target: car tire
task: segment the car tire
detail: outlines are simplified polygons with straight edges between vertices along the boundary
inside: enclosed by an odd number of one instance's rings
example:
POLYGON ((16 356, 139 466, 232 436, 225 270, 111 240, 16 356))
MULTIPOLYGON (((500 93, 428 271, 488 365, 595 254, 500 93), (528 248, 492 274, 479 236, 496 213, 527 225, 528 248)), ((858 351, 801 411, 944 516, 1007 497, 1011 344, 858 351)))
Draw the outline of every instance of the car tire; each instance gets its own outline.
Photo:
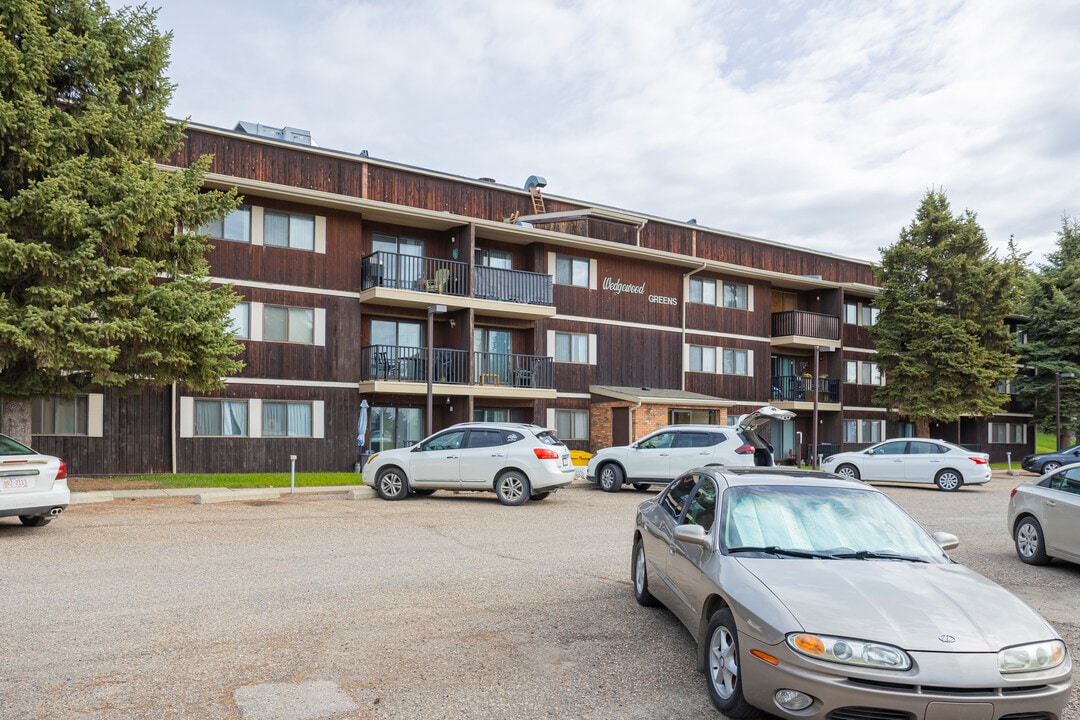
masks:
POLYGON ((1043 465, 1041 474, 1046 474, 1054 471, 1061 467, 1061 463, 1054 461, 1049 461, 1043 465))
POLYGON ((413 489, 412 493, 418 496, 429 496, 435 493, 437 489, 431 488, 427 488, 423 489, 413 489))
POLYGON ((40 527, 46 525, 53 520, 53 516, 19 516, 20 521, 24 526, 31 527, 40 527))
POLYGON ((1020 560, 1030 565, 1045 565, 1050 562, 1050 558, 1046 552, 1043 532, 1039 521, 1031 516, 1025 516, 1018 521, 1014 529, 1014 541, 1017 554, 1020 560))
POLYGON ((850 464, 842 464, 834 471, 836 475, 854 480, 860 480, 861 476, 858 468, 850 464))
POLYGON ((545 499, 552 495, 552 492, 538 492, 531 495, 531 500, 536 501, 540 501, 545 499))
POLYGON ((396 467, 387 467, 380 471, 376 479, 375 488, 377 494, 384 500, 400 500, 406 497, 409 492, 408 480, 403 471, 396 467))
POLYGON ((647 491, 651 490, 652 486, 647 483, 633 483, 633 488, 638 491, 647 491))
POLYGON ((529 499, 530 493, 529 481, 526 476, 517 471, 507 471, 498 477, 495 482, 495 491, 498 498, 501 503, 508 506, 520 506, 529 499))
POLYGON ((963 484, 963 480, 961 474, 957 471, 950 469, 945 469, 938 472, 935 478, 935 483, 938 488, 943 491, 952 492, 958 490, 963 484))
POLYGON ((635 598, 639 605, 647 607, 658 606, 658 602, 649 590, 645 554, 641 540, 639 538, 635 540, 632 552, 631 575, 635 598))
POLYGON ((739 660, 737 630, 731 610, 725 608, 717 612, 712 617, 705 634, 706 642, 705 671, 710 698, 717 709, 726 717, 740 719, 760 717, 761 712, 747 703, 743 695, 741 670, 739 660))
POLYGON ((598 479, 598 484, 600 488, 606 492, 617 492, 621 490, 624 477, 623 471, 617 464, 608 462, 599 468, 598 479))

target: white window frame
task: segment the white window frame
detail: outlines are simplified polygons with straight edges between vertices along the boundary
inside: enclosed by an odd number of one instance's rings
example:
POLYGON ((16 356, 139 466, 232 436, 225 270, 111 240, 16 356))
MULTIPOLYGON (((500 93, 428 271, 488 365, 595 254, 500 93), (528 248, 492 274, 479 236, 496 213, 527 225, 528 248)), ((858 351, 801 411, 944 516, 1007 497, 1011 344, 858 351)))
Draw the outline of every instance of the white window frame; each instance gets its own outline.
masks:
POLYGON ((709 346, 689 345, 688 348, 689 357, 687 370, 690 372, 698 372, 715 374, 718 372, 717 365, 717 348, 709 346))
POLYGON ((753 350, 737 348, 722 348, 721 363, 718 372, 725 375, 744 376, 748 377, 753 376, 753 350), (736 359, 740 357, 744 358, 745 366, 745 372, 738 372, 738 364, 736 359), (729 361, 729 356, 731 359, 732 371, 728 371, 729 361))
POLYGON ((549 420, 549 425, 554 428, 560 440, 580 440, 584 441, 589 439, 590 424, 589 411, 580 409, 572 409, 552 408, 549 420), (573 434, 565 435, 560 430, 568 422, 573 434))
POLYGON ((875 325, 879 316, 879 309, 873 307, 871 302, 853 301, 846 301, 844 304, 844 313, 843 320, 844 324, 856 325, 865 327, 875 325))
MULTIPOLYGON (((261 303, 251 303, 251 340, 255 340, 267 342, 279 342, 297 344, 306 344, 318 346, 326 346, 326 308, 307 308, 273 304, 268 306, 261 303), (304 310, 313 312, 312 340, 308 342, 275 339, 269 341, 265 336, 265 313, 266 307, 281 308, 300 311, 304 310), (256 338, 256 328, 258 333, 256 338)), ((285 336, 288 338, 288 328, 285 336)))
MULTIPOLYGON (((86 398, 86 402, 82 408, 76 406, 76 410, 81 413, 85 412, 85 432, 67 433, 44 433, 32 432, 33 436, 49 437, 53 436, 62 437, 103 437, 104 415, 104 395, 100 393, 85 393, 76 396, 72 399, 86 398)), ((55 413, 55 399, 61 396, 51 396, 50 406, 55 413)), ((55 417, 52 425, 55 431, 55 417)))
POLYGON ((1026 423, 1014 423, 988 422, 988 444, 1026 444, 1027 431, 1027 427, 1026 423), (995 438, 995 431, 999 431, 1000 428, 1004 434, 1006 439, 1000 440, 995 438), (1019 439, 1008 439, 1018 430, 1019 439))
POLYGON ((853 419, 845 419, 842 430, 845 442, 871 444, 877 443, 884 439, 885 427, 885 421, 881 420, 853 419), (853 439, 851 429, 855 430, 853 439))
POLYGON ((719 281, 711 278, 705 278, 689 277, 688 300, 690 303, 716 306, 718 298, 718 289, 719 281))
POLYGON ((885 381, 884 376, 880 373, 877 363, 873 362, 850 360, 845 360, 843 365, 844 371, 844 383, 849 384, 854 384, 876 386, 884 385, 885 381), (866 380, 866 373, 869 373, 869 381, 866 380))
POLYGON ((595 259, 569 255, 564 253, 548 252, 548 263, 549 273, 552 278, 553 284, 569 287, 579 287, 593 290, 597 290, 597 265, 595 259), (571 261, 571 267, 576 262, 588 263, 588 284, 584 285, 571 283, 560 283, 558 280, 558 266, 561 258, 568 259, 571 261))
MULTIPOLYGON (((584 364, 597 365, 596 340, 596 334, 591 334, 577 333, 566 331, 560 331, 550 330, 547 332, 548 338, 548 355, 554 358, 554 362, 558 362, 572 364, 584 364), (587 358, 583 360, 579 359, 563 360, 558 359, 557 351, 557 336, 586 337, 587 349, 587 358)), ((573 358, 573 349, 574 345, 571 340, 571 357, 573 358)))
MULTIPOLYGON (((179 400, 180 418, 180 437, 198 439, 223 437, 232 439, 249 438, 263 438, 262 427, 262 400, 254 397, 242 398, 211 398, 188 396, 181 396, 179 400), (205 436, 195 434, 195 402, 201 400, 235 402, 243 402, 247 404, 247 435, 205 436)), ((272 439, 278 440, 296 438, 325 439, 325 400, 312 400, 310 401, 287 401, 291 402, 305 402, 311 404, 311 436, 268 436, 272 439)), ((270 402, 279 402, 277 399, 270 402)))
POLYGON ((232 323, 233 333, 234 337, 241 339, 249 339, 251 334, 251 303, 246 302, 240 302, 230 310, 229 316, 232 323))
POLYGON ((753 286, 748 283, 735 282, 731 281, 723 281, 719 303, 723 307, 728 309, 749 310, 753 310, 753 286), (727 296, 729 288, 735 288, 735 294, 736 304, 729 305, 727 296), (743 288, 743 304, 738 304, 739 296, 739 288, 743 288))
POLYGON ((250 244, 252 240, 252 207, 248 205, 242 205, 225 216, 214 220, 200 227, 198 232, 209 236, 210 239, 250 244), (240 237, 236 237, 235 231, 238 223, 241 227, 240 237), (234 231, 230 237, 230 229, 234 231))
POLYGON ((261 430, 262 437, 312 437, 314 422, 314 412, 313 403, 308 401, 262 400, 261 405, 261 430), (269 406, 284 405, 286 412, 286 429, 284 433, 268 433, 266 429, 267 425, 267 419, 266 414, 269 406), (293 406, 302 406, 308 408, 308 424, 303 432, 294 432, 291 422, 291 415, 290 411, 293 406))

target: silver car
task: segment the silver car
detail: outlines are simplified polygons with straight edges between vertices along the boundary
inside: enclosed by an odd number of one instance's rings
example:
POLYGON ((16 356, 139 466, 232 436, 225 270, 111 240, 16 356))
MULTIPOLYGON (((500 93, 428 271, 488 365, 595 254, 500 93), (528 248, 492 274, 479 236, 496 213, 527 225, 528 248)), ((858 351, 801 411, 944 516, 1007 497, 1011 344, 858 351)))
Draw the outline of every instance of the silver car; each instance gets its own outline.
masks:
POLYGON ((1080 464, 1073 464, 1056 469, 1039 478, 1019 486, 1012 491, 1009 504, 1008 525, 1019 558, 1026 563, 1038 565, 1047 564, 1053 557, 1080 564, 1080 464))
POLYGON ((535 425, 515 423, 473 422, 456 424, 425 439, 413 446, 383 451, 371 455, 363 469, 365 482, 373 485, 380 497, 387 500, 399 500, 410 494, 428 495, 439 489, 461 491, 493 491, 504 505, 517 506, 529 500, 541 500, 573 481, 575 474, 568 447, 560 441, 552 430, 535 425))
POLYGON ((783 718, 845 720, 955 720, 959 718, 1059 720, 1071 689, 1071 658, 1059 634, 1027 605, 1003 588, 950 559, 944 551, 959 545, 955 535, 927 533, 891 499, 873 487, 825 473, 776 468, 697 468, 639 507, 632 547, 631 577, 636 599, 642 605, 664 604, 681 621, 697 642, 697 665, 706 675, 708 692, 714 705, 728 718, 750 717, 763 710, 783 718))
POLYGON ((24 526, 39 527, 47 524, 67 508, 70 502, 70 493, 67 483, 67 472, 65 463, 58 458, 41 454, 5 435, 0 435, 0 517, 18 516, 24 526))
POLYGON ((965 485, 983 484, 990 481, 992 474, 988 454, 973 451, 945 441, 914 438, 899 438, 882 442, 860 451, 843 452, 829 456, 822 461, 821 469, 846 477, 871 481, 930 483, 945 491, 954 491, 965 485))
POLYGON ((638 489, 644 489, 652 485, 666 485, 674 478, 695 467, 716 464, 728 466, 770 466, 774 464, 772 448, 756 431, 773 420, 790 420, 796 416, 793 412, 765 405, 757 411, 740 417, 735 425, 682 424, 666 426, 647 435, 631 445, 600 449, 589 461, 585 477, 606 492, 618 492, 626 482, 638 489))

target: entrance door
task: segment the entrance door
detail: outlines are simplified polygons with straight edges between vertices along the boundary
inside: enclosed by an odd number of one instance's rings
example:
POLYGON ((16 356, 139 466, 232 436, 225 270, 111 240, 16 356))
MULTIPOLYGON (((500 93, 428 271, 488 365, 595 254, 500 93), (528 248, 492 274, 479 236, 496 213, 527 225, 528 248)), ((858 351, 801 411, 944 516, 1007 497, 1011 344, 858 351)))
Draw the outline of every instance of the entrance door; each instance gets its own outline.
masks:
POLYGON ((476 355, 475 382, 479 384, 511 384, 513 379, 510 372, 511 362, 511 332, 507 330, 501 330, 477 328, 474 332, 474 351, 476 355), (492 383, 492 379, 497 379, 498 383, 492 383), (494 378, 484 376, 494 374, 494 378))
POLYGON ((795 420, 773 420, 771 426, 771 438, 774 449, 774 461, 778 463, 782 461, 798 461, 798 445, 796 438, 795 420))
POLYGON ((630 420, 630 407, 614 407, 612 410, 612 447, 624 446, 630 444, 631 435, 630 420))

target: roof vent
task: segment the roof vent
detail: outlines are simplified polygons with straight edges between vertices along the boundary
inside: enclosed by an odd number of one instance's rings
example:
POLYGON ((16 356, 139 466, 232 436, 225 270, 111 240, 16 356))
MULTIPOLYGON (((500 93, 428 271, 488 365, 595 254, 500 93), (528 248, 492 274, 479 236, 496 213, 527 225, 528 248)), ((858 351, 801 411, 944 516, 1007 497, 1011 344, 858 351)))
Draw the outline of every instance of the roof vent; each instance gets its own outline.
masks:
POLYGON ((489 177, 479 177, 478 180, 482 182, 495 184, 494 183, 497 181, 493 178, 489 177))
POLYGON ((693 225, 697 225, 698 224, 696 218, 690 218, 687 222, 687 224, 693 225))
POLYGON ((305 145, 313 145, 310 131, 291 127, 277 128, 256 123, 239 121, 233 130, 262 137, 305 145))
POLYGON ((527 180, 524 187, 525 190, 530 191, 534 188, 541 188, 546 187, 547 183, 546 178, 532 174, 527 180))

